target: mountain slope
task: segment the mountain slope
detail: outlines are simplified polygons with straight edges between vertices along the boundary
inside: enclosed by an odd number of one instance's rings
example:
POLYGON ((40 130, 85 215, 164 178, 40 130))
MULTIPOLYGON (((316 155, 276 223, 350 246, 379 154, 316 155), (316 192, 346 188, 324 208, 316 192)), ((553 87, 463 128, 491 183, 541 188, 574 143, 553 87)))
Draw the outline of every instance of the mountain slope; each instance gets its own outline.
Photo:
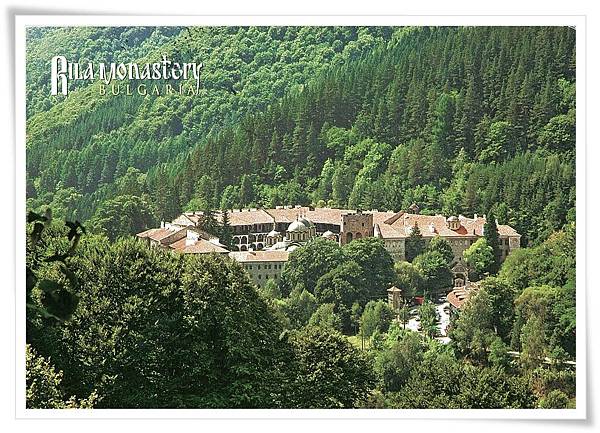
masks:
POLYGON ((159 209, 167 209, 167 214, 175 213, 182 207, 195 208, 259 206, 300 203, 396 210, 405 209, 415 201, 425 213, 487 213, 492 209, 506 222, 516 226, 524 236, 524 242, 543 238, 566 222, 575 200, 575 170, 574 30, 567 28, 424 28, 407 32, 399 42, 375 49, 369 55, 325 71, 300 92, 286 97, 263 112, 252 115, 208 138, 174 174, 152 169, 147 180, 159 209))
POLYGON ((515 226, 524 236, 524 243, 538 242, 573 218, 575 201, 575 30, 566 27, 306 28, 187 28, 145 56, 144 60, 166 55, 205 63, 200 96, 99 96, 93 85, 79 90, 47 111, 33 116, 28 123, 28 195, 32 209, 48 203, 67 217, 88 220, 104 203, 113 212, 131 196, 142 196, 158 219, 169 219, 184 209, 202 209, 289 204, 313 204, 398 210, 416 202, 425 213, 467 214, 493 212, 504 222, 515 226))
POLYGON ((172 58, 203 62, 202 89, 199 96, 176 95, 153 97, 99 96, 96 84, 77 90, 48 110, 32 116, 28 122, 28 196, 38 198, 34 205, 51 202, 55 193, 62 189, 71 188, 84 196, 76 216, 85 219, 95 211, 97 198, 110 196, 114 181, 124 175, 130 166, 145 171, 161 162, 173 161, 205 138, 211 131, 236 122, 245 114, 262 110, 288 92, 297 91, 322 69, 362 56, 374 46, 392 37, 392 28, 276 27, 213 27, 209 28, 191 28, 154 47, 143 59, 150 60, 165 54, 172 58))

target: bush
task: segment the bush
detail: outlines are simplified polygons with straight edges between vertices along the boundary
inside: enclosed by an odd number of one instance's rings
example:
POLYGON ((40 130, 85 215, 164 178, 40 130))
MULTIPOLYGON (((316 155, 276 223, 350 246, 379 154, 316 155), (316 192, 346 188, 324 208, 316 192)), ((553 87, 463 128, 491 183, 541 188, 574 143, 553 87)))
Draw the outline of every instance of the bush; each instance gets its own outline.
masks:
POLYGON ((553 390, 545 397, 540 399, 539 403, 539 407, 543 409, 563 409, 568 407, 569 403, 569 397, 563 392, 559 390, 553 390))

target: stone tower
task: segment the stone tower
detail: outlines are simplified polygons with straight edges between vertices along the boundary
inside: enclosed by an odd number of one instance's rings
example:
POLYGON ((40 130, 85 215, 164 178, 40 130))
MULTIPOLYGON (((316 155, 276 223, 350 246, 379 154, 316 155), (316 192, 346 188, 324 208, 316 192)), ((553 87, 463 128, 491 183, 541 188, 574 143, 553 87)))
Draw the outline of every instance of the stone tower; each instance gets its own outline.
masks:
POLYGON ((365 237, 372 237, 374 232, 373 221, 373 214, 369 213, 363 213, 359 210, 354 213, 344 214, 341 216, 340 237, 340 244, 343 245, 348 243, 353 240, 365 237))

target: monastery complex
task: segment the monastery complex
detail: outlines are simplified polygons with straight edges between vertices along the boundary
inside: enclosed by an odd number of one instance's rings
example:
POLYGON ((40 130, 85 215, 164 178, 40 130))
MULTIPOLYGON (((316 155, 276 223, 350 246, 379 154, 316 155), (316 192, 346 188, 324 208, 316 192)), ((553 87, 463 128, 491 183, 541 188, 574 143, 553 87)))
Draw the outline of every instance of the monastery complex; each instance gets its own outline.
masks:
MULTIPOLYGON (((245 267, 257 284, 262 285, 270 279, 278 280, 290 252, 316 237, 324 237, 341 245, 366 237, 376 237, 382 239, 387 250, 395 261, 405 260, 405 241, 417 225, 426 243, 436 236, 441 236, 449 242, 455 254, 455 275, 463 273, 463 251, 484 235, 485 216, 474 215, 471 219, 464 216, 422 215, 414 204, 405 212, 362 211, 330 208, 320 208, 296 206, 283 206, 272 209, 251 209, 233 210, 227 213, 233 236, 233 248, 229 249, 220 243, 218 238, 202 230, 204 216, 202 212, 185 212, 170 223, 163 223, 160 228, 151 229, 138 234, 137 237, 144 240, 152 247, 164 248, 186 254, 199 254, 208 253, 227 254, 245 267)), ((497 224, 503 260, 512 250, 519 248, 521 235, 510 226, 497 224)), ((219 212, 214 215, 218 222, 223 218, 219 212)))

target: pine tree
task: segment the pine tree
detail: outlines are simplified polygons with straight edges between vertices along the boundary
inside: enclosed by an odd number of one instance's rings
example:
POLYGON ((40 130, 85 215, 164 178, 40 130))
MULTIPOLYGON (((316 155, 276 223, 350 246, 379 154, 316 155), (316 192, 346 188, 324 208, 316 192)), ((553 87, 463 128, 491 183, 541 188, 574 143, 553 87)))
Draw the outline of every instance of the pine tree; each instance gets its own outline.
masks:
POLYGON ((486 218, 486 222, 484 225, 484 236, 486 240, 488 245, 492 247, 495 260, 493 265, 490 268, 491 273, 495 273, 499 271, 501 257, 500 244, 500 240, 497 226, 495 216, 491 210, 486 218))
POLYGON ((216 220, 214 211, 209 207, 208 207, 203 210, 203 216, 201 220, 200 228, 206 232, 212 234, 219 234, 218 228, 218 224, 216 220))
POLYGON ((233 241, 233 234, 232 229, 230 223, 229 214, 227 209, 222 209, 222 216, 219 233, 219 239, 220 243, 224 245, 231 250, 233 241))
POLYGON ((464 102, 464 107, 460 127, 460 134, 459 141, 461 147, 465 148, 468 155, 474 155, 475 146, 474 137, 474 133, 476 126, 479 122, 481 117, 481 108, 480 104, 481 100, 479 83, 476 79, 473 73, 472 73, 467 87, 464 102))
POLYGON ((246 175, 242 175, 240 189, 240 200, 239 207, 242 208, 249 205, 250 203, 254 201, 254 184, 251 176, 246 175))
POLYGON ((419 255, 425 250, 425 242, 423 238, 419 228, 416 222, 414 226, 409 237, 405 240, 405 257, 407 261, 411 262, 419 255))

